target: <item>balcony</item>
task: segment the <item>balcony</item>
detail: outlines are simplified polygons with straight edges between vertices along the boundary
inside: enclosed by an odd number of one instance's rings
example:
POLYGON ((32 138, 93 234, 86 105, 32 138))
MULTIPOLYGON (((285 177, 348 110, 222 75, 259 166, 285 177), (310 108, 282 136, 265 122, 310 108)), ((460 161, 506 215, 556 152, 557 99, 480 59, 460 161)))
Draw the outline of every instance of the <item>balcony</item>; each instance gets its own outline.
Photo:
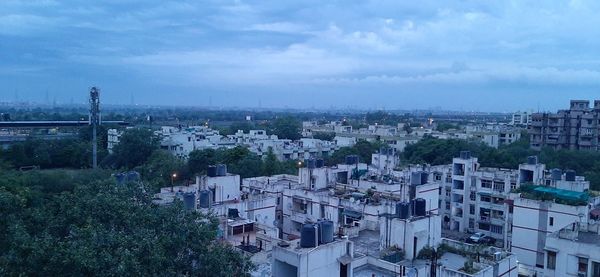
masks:
POLYGON ((307 219, 307 216, 306 211, 292 211, 291 215, 290 216, 290 220, 300 223, 305 223, 307 219))

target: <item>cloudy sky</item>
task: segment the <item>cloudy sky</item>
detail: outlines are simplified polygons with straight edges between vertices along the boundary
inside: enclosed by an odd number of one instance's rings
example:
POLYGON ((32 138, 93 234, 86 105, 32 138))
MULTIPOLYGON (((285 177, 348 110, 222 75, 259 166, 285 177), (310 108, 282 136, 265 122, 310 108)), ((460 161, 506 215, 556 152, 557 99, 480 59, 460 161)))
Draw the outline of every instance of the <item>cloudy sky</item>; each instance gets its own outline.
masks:
POLYGON ((27 100, 68 102, 85 100, 87 90, 92 84, 101 87, 104 102, 119 104, 151 104, 218 106, 323 108, 338 107, 405 109, 441 108, 454 110, 477 111, 549 110, 567 107, 570 98, 600 99, 600 1, 296 1, 260 1, 72 0, 0 0, 0 101, 27 100))

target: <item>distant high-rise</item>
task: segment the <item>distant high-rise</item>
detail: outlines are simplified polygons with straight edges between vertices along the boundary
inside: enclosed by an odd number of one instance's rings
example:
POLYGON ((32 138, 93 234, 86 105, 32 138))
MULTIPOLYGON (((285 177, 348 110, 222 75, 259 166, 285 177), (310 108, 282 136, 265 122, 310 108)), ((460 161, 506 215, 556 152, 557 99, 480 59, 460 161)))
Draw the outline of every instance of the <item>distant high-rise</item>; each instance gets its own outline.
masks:
POLYGON ((538 150, 544 147, 550 147, 554 149, 587 150, 599 150, 600 120, 600 100, 595 100, 593 108, 590 108, 590 101, 586 100, 571 100, 569 110, 560 110, 556 113, 533 113, 531 123, 529 130, 531 147, 538 150))

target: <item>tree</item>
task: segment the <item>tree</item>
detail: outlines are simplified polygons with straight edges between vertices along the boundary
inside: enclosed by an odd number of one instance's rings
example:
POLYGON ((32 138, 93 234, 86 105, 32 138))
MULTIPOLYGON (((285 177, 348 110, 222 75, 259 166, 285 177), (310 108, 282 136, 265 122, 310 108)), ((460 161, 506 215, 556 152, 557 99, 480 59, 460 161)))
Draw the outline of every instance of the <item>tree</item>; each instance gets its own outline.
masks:
POLYGON ((161 187, 167 187, 170 183, 172 174, 176 173, 180 181, 186 178, 187 169, 185 167, 185 163, 165 150, 158 150, 153 152, 146 163, 139 167, 142 178, 146 181, 153 192, 159 191, 161 187))
POLYGON ((360 162, 370 164, 372 155, 378 151, 382 144, 379 142, 369 142, 365 140, 359 140, 354 146, 350 147, 342 147, 336 151, 328 158, 327 162, 329 165, 333 165, 342 163, 345 161, 345 157, 349 155, 359 155, 360 162))
POLYGON ((249 153, 249 154, 245 156, 236 162, 234 163, 228 164, 228 169, 230 173, 239 174, 243 178, 247 178, 252 177, 261 176, 263 168, 263 162, 259 156, 253 153, 249 153))
POLYGON ((127 169, 132 169, 145 163, 155 150, 156 151, 159 147, 158 139, 149 129, 136 128, 125 130, 122 135, 118 144, 114 147, 115 167, 119 168, 123 167, 127 169))
POLYGON ((318 132, 313 135, 314 140, 315 139, 318 139, 328 141, 333 141, 334 137, 335 139, 336 133, 334 132, 318 132))
POLYGON ((262 171, 264 175, 271 176, 281 171, 279 162, 271 147, 269 147, 268 151, 263 161, 263 169, 262 171))
POLYGON ((58 176, 49 179, 52 183, 63 182, 73 185, 53 190, 44 190, 32 180, 47 179, 47 173, 34 173, 40 176, 31 176, 31 172, 21 173, 13 172, 0 174, 0 211, 3 215, 0 219, 0 274, 8 276, 34 275, 53 276, 87 276, 92 275, 125 276, 137 275, 148 276, 168 275, 179 276, 247 276, 253 265, 247 258, 227 244, 216 239, 218 221, 214 217, 196 212, 185 211, 181 202, 177 201, 168 206, 158 206, 152 203, 151 195, 145 192, 139 183, 116 184, 107 174, 99 175, 97 170, 74 173, 58 172, 58 176))
POLYGON ((196 174, 202 174, 206 173, 206 171, 209 165, 213 165, 217 163, 217 152, 213 149, 205 149, 203 150, 195 150, 191 152, 188 157, 188 162, 187 160, 188 167, 191 173, 196 174))
POLYGON ((272 125, 271 132, 279 137, 279 138, 284 139, 297 140, 301 138, 301 130, 302 126, 300 121, 291 116, 282 117, 278 118, 274 121, 272 125))

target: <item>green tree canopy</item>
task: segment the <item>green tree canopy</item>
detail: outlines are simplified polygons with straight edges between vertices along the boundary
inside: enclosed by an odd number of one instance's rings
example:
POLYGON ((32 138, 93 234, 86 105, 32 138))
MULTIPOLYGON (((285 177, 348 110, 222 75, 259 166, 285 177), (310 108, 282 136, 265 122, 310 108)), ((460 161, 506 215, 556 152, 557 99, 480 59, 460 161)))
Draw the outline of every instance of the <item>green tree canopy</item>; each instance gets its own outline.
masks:
POLYGON ((180 201, 168 206, 158 206, 151 203, 151 197, 136 183, 118 185, 105 174, 100 171, 70 173, 65 171, 28 173, 4 172, 0 178, 0 276, 88 276, 93 275, 124 276, 247 276, 252 264, 231 246, 216 239, 217 225, 215 218, 195 212, 186 212, 180 201), (41 178, 46 181, 36 183, 41 178))
POLYGON ((276 119, 273 123, 270 132, 278 136, 279 138, 284 139, 297 140, 301 138, 301 133, 302 125, 300 121, 293 117, 289 116, 284 116, 286 117, 281 117, 276 119))
POLYGON ((132 128, 124 131, 118 144, 114 148, 114 166, 118 168, 124 167, 122 168, 132 169, 145 163, 155 150, 156 151, 159 147, 159 142, 157 137, 150 130, 141 128, 132 128))

